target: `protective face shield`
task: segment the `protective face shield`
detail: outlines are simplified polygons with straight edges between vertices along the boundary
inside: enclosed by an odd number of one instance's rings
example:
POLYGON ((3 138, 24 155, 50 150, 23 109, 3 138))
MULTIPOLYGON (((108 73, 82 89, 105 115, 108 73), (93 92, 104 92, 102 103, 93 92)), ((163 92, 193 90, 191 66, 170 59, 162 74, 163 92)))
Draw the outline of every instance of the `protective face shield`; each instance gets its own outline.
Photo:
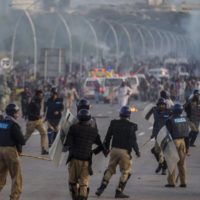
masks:
POLYGON ((78 111, 82 109, 86 109, 89 110, 90 109, 90 105, 89 101, 83 98, 82 100, 81 98, 77 104, 77 109, 78 111))
POLYGON ((175 104, 172 109, 173 113, 173 114, 180 115, 182 114, 183 110, 183 108, 181 104, 175 104))
POLYGON ((123 106, 120 111, 119 116, 122 117, 126 118, 130 118, 131 114, 131 109, 127 106, 123 106))
POLYGON ((169 97, 169 95, 167 91, 162 90, 160 93, 160 97, 165 98, 163 99, 168 99, 169 97))
POLYGON ((85 109, 81 109, 78 113, 77 117, 79 121, 84 122, 86 122, 90 120, 91 119, 91 115, 89 111, 90 110, 85 109))

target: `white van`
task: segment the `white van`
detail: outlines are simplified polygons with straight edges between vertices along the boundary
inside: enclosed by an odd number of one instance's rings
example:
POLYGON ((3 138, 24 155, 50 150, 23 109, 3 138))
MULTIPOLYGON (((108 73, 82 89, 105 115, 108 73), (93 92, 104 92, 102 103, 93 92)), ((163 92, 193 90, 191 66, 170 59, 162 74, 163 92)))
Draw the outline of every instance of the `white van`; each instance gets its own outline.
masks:
POLYGON ((117 96, 117 87, 118 89, 124 80, 124 78, 120 77, 112 77, 110 78, 105 78, 103 82, 103 88, 104 92, 103 95, 103 99, 104 103, 109 103, 111 100, 111 98, 115 100, 116 100, 117 96))
POLYGON ((165 68, 153 68, 148 70, 148 74, 155 77, 155 78, 159 80, 163 78, 165 78, 169 79, 169 71, 165 68))
POLYGON ((85 82, 84 80, 83 89, 83 96, 86 98, 91 98, 93 99, 95 95, 94 86, 95 86, 95 82, 98 82, 100 85, 100 92, 101 94, 102 84, 103 79, 99 78, 86 78, 85 82))

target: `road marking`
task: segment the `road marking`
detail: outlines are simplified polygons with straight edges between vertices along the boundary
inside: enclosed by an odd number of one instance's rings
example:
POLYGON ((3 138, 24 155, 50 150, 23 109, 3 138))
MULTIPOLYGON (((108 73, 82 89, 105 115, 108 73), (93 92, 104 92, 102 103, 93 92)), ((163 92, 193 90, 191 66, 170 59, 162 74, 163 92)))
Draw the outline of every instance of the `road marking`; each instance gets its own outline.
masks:
POLYGON ((149 130, 152 130, 153 129, 153 125, 152 127, 149 127, 149 130))
POLYGON ((141 136, 145 134, 145 133, 146 132, 142 132, 137 135, 141 136))

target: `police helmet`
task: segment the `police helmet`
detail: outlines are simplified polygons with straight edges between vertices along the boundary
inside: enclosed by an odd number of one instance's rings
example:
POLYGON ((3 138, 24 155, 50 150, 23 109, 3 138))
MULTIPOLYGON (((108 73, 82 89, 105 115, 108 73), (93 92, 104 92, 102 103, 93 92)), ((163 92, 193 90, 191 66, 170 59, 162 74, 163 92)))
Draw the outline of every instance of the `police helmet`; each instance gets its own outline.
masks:
POLYGON ((86 109, 89 110, 90 106, 90 104, 88 100, 83 98, 82 99, 81 98, 77 104, 77 107, 78 111, 82 109, 86 109))
POLYGON ((183 106, 181 104, 177 103, 173 106, 172 110, 174 115, 175 114, 180 114, 178 115, 182 114, 183 110, 183 106))
POLYGON ((200 91, 197 89, 196 88, 193 92, 193 95, 200 95, 200 91))
POLYGON ((19 111, 19 107, 15 104, 9 104, 8 106, 7 104, 6 110, 6 114, 10 116, 12 116, 19 111))
POLYGON ((156 105, 158 106, 161 105, 166 105, 166 102, 164 98, 159 98, 156 105))
POLYGON ((120 117, 122 117, 129 118, 131 115, 131 111, 129 107, 127 106, 123 106, 121 109, 119 115, 120 113, 120 117))
POLYGON ((91 115, 88 109, 81 109, 78 113, 77 117, 79 121, 84 122, 89 121, 91 119, 91 115))
POLYGON ((163 90, 160 92, 160 97, 165 98, 163 99, 168 99, 169 97, 169 95, 167 91, 163 90))

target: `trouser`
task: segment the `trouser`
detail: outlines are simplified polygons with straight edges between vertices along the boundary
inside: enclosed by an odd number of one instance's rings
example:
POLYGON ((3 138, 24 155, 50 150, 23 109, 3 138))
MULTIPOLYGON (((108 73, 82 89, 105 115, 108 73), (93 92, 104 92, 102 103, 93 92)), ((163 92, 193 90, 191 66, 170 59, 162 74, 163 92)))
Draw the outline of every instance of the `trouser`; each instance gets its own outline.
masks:
POLYGON ((66 108, 70 110, 71 110, 72 106, 73 106, 74 98, 67 98, 66 101, 66 108))
POLYGON ((151 149, 152 155, 153 153, 155 157, 158 162, 158 163, 162 164, 164 161, 164 157, 162 153, 162 151, 158 143, 156 141, 155 144, 153 148, 151 149))
POLYGON ((119 168, 121 173, 118 189, 116 190, 123 191, 124 187, 130 176, 132 168, 132 160, 130 155, 127 150, 123 149, 113 148, 112 149, 110 153, 110 158, 108 166, 103 177, 103 181, 101 181, 107 185, 112 175, 116 173, 116 168, 119 164, 119 168), (123 188, 120 186, 123 185, 123 188))
POLYGON ((22 190, 22 179, 20 162, 19 157, 17 151, 15 147, 0 147, 0 191, 2 190, 6 183, 7 174, 9 173, 11 177, 12 183, 11 191, 10 200, 19 200, 22 190))
POLYGON ((47 131, 48 135, 48 139, 49 145, 50 146, 52 145, 57 135, 59 127, 58 128, 59 122, 61 120, 48 120, 47 127, 48 125, 48 129, 47 131))
POLYGON ((200 122, 196 120, 190 120, 189 123, 191 131, 190 131, 189 135, 190 145, 194 145, 195 142, 199 132, 199 126, 200 122))
POLYGON ((89 166, 89 162, 87 161, 83 161, 75 159, 72 159, 69 163, 68 169, 69 175, 69 180, 68 180, 70 187, 70 192, 74 192, 75 193, 75 197, 82 197, 87 199, 88 194, 89 190, 89 172, 88 168, 89 166))
MULTIPOLYGON (((174 140, 175 145, 177 149, 178 154, 180 159, 178 163, 177 164, 178 169, 179 171, 180 183, 182 184, 186 184, 186 171, 185 164, 186 150, 185 143, 184 139, 178 139, 174 140)), ((176 169, 175 168, 171 174, 169 171, 168 179, 168 183, 171 185, 175 185, 176 181, 176 176, 175 178, 176 173, 176 169)))
POLYGON ((41 148, 47 149, 47 135, 45 127, 42 119, 38 119, 40 120, 30 121, 28 121, 26 125, 26 133, 24 137, 26 141, 28 140, 34 131, 35 129, 39 131, 41 138, 41 148))

